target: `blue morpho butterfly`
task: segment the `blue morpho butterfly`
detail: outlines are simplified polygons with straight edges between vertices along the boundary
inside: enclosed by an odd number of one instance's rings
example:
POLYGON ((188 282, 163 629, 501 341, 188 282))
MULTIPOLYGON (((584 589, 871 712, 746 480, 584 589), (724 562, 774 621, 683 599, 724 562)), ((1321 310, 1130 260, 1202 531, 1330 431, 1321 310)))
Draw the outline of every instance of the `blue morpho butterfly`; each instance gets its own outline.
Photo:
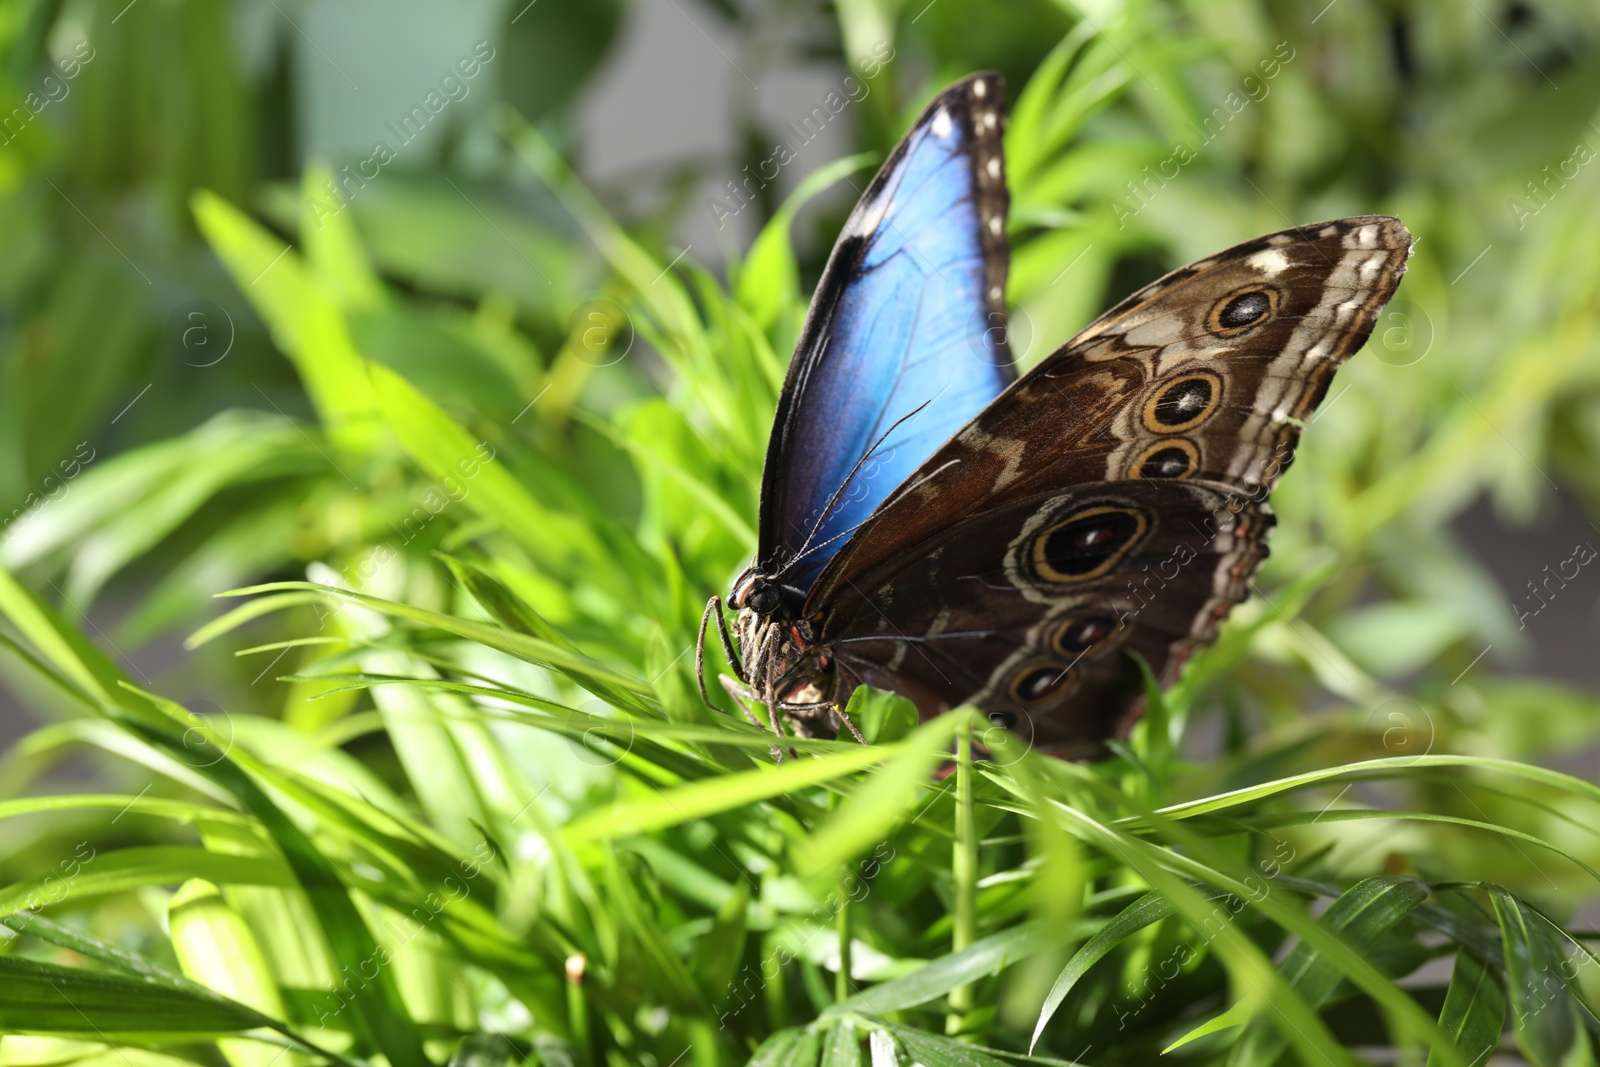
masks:
POLYGON ((1246 595, 1273 518, 1265 499, 1289 463, 1303 424, 1324 396, 1336 368, 1362 345, 1403 274, 1412 239, 1394 217, 1351 217, 1262 236, 1171 273, 1129 297, 1018 379, 1004 333, 1007 257, 1001 78, 983 73, 953 85, 933 101, 886 162, 848 219, 822 275, 777 406, 761 490, 758 557, 730 592, 741 658, 733 648, 719 600, 713 596, 700 629, 701 676, 706 625, 714 616, 737 681, 722 679, 734 697, 763 702, 805 736, 837 734, 849 696, 862 683, 906 695, 925 717, 969 702, 1046 753, 1093 756, 1138 717, 1144 690, 1136 652, 1166 684, 1246 595))

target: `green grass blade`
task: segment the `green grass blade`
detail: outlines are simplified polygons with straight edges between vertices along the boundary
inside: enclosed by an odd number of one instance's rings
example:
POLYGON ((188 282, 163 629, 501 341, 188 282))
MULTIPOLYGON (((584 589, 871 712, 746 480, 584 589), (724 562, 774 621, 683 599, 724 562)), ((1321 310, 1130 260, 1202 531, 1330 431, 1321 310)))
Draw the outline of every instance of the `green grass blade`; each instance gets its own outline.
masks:
POLYGON ((1227 810, 1307 786, 1348 778, 1355 780, 1365 777, 1394 777, 1413 767, 1466 768, 1485 770, 1548 786, 1600 804, 1600 786, 1571 775, 1541 767, 1498 758, 1450 755, 1427 755, 1375 759, 1315 770, 1159 809, 1156 814, 1168 819, 1183 819, 1227 810))
POLYGON ((973 1045, 905 1026, 891 1026, 890 1029, 897 1041, 912 1058, 912 1062, 925 1067, 1008 1067, 1007 1062, 973 1045))
MULTIPOLYGON (((1473 1065, 1486 1060, 1499 1043, 1505 1024, 1507 1004, 1499 976, 1469 952, 1458 951, 1446 997, 1439 1019, 1440 1028, 1473 1065)), ((1430 1055, 1427 1067, 1437 1067, 1438 1056, 1430 1055)))
POLYGON ((340 449, 360 454, 372 452, 379 444, 381 429, 371 388, 342 311, 309 274, 300 256, 282 239, 270 233, 230 203, 205 189, 193 196, 192 209, 198 227, 232 275, 239 290, 252 304, 271 330, 275 342, 292 361, 328 435, 340 449))
POLYGON ((526 546, 542 562, 566 573, 577 560, 597 565, 604 563, 604 554, 589 525, 575 517, 544 506, 513 476, 488 443, 474 437, 401 375, 380 364, 368 363, 367 372, 378 411, 406 452, 430 475, 448 486, 461 486, 462 502, 477 514, 498 524, 506 533, 526 546))
MULTIPOLYGON (((198 771, 230 792, 245 810, 254 815, 283 853, 297 881, 309 897, 334 957, 343 966, 361 969, 380 959, 380 948, 353 901, 336 867, 221 747, 217 747, 206 725, 191 726, 192 716, 180 706, 123 683, 124 699, 131 703, 143 696, 152 712, 165 715, 166 725, 144 716, 115 712, 117 722, 158 748, 193 755, 188 737, 198 729, 221 755, 198 771)), ((393 1067, 427 1067, 429 1061, 423 1050, 421 1036, 406 1013, 391 969, 380 966, 375 980, 352 991, 351 1003, 365 1035, 388 1057, 393 1067)))
POLYGON ((68 625, 4 569, 0 567, 0 614, 7 618, 32 647, 37 656, 88 701, 107 705, 113 701, 112 693, 123 675, 97 648, 85 640, 74 627, 68 625))
POLYGON ((1514 1029, 1519 1047, 1535 1067, 1561 1067, 1575 1044, 1585 1039, 1562 976, 1567 960, 1545 923, 1505 887, 1490 884, 1488 891, 1496 920, 1500 927, 1505 952, 1506 978, 1514 1029))
POLYGON ((184 648, 191 650, 198 648, 224 635, 253 620, 283 609, 303 605, 321 603, 324 599, 321 595, 311 592, 294 592, 254 598, 229 610, 198 628, 185 639, 184 648))
POLYGON ((1500 835, 1511 840, 1521 840, 1549 851, 1573 864, 1600 884, 1600 872, 1574 854, 1539 836, 1487 821, 1437 813, 1388 810, 1340 809, 1332 810, 1279 813, 1262 818, 1246 818, 1239 820, 1241 824, 1253 826, 1292 826, 1320 822, 1329 823, 1382 820, 1429 822, 1466 827, 1500 835))
POLYGON ((490 616, 506 628, 572 651, 578 651, 577 647, 531 606, 482 565, 474 561, 442 553, 437 553, 466 590, 490 616))
POLYGON ((1069 992, 1090 968, 1133 934, 1175 913, 1175 905, 1158 893, 1147 893, 1120 912, 1075 953, 1052 986, 1043 1004, 1030 1041, 1030 1049, 1036 1045, 1045 1027, 1069 992))
POLYGON ((179 991, 217 1004, 229 1010, 253 1014, 259 1026, 276 1030, 298 1046, 345 1067, 365 1067, 361 1062, 313 1045, 295 1033, 282 1020, 264 1015, 247 1005, 241 1004, 189 979, 172 973, 141 957, 83 933, 27 912, 17 912, 0 919, 1 923, 16 931, 65 948, 160 988, 179 991))
MULTIPOLYGON (((225 902, 216 884, 194 878, 181 886, 168 903, 168 928, 172 946, 186 976, 268 1017, 282 1017, 285 1013, 281 995, 256 938, 242 917, 225 902)), ((219 1041, 218 1048, 233 1067, 269 1067, 281 1058, 287 1060, 284 1067, 303 1067, 305 1059, 249 1041, 219 1041)))
POLYGON ((960 716, 942 716, 921 727, 897 747, 900 753, 886 762, 882 769, 872 774, 850 799, 797 847, 794 859, 801 874, 812 875, 831 870, 887 837, 920 795, 932 786, 931 772, 940 755, 947 751, 954 733, 962 720, 960 716))
POLYGON ((882 983, 833 1005, 824 1015, 848 1012, 879 1015, 902 1010, 929 1002, 957 988, 998 972, 1045 946, 1040 924, 1027 922, 982 939, 963 950, 934 960, 911 974, 882 983))
MULTIPOLYGON (((1425 901, 1431 891, 1426 884, 1411 878, 1381 876, 1365 879, 1341 895, 1318 921, 1324 928, 1340 937, 1351 949, 1370 954, 1384 935, 1425 901)), ((1311 1005, 1326 1003, 1343 976, 1339 967, 1321 955, 1315 948, 1303 941, 1292 950, 1282 965, 1283 974, 1311 1005)), ((1229 1063, 1238 1067, 1263 1067, 1274 1062, 1287 1048, 1289 1041, 1278 1029, 1268 1027, 1259 1019, 1251 1023, 1229 1063)))
MULTIPOLYGON (((1252 876, 1242 870, 1240 878, 1226 872, 1239 866, 1179 823, 1169 822, 1093 778, 1085 768, 1063 763, 1049 767, 1065 783, 1110 805, 1125 805, 1140 813, 1134 821, 1159 825, 1184 850, 1166 849, 1108 826, 1070 804, 1052 799, 1056 815, 1066 827, 1113 858, 1133 867, 1154 889, 1173 901, 1185 919, 1198 930, 1212 917, 1205 901, 1178 878, 1177 874, 1221 888, 1252 902, 1274 922, 1299 935, 1336 962, 1344 973, 1393 1013, 1419 1039, 1436 1035, 1434 1021, 1369 962, 1324 928, 1268 893, 1257 897, 1247 885, 1252 876)), ((1331 1055, 1351 1063, 1306 1000, 1283 978, 1259 949, 1226 921, 1211 940, 1229 969, 1257 1006, 1271 1012, 1298 1047, 1313 1055, 1331 1055)), ((996 780, 1006 785, 1011 780, 997 775, 996 780)))
POLYGON ((220 595, 232 596, 289 590, 307 590, 321 593, 331 599, 343 599, 372 609, 384 615, 440 630, 492 648, 519 659, 559 672, 602 699, 621 707, 659 718, 653 699, 653 690, 647 682, 627 676, 572 650, 494 625, 465 619, 334 587, 302 582, 286 582, 236 589, 220 595))
POLYGON ((104 1040, 107 1035, 148 1033, 201 1034, 241 1032, 262 1026, 261 1017, 249 1009, 178 989, 115 975, 94 973, 12 957, 0 956, 0 1031, 40 1032, 91 1035, 91 1039, 104 1040))
POLYGON ((813 759, 790 759, 775 767, 722 776, 603 807, 580 816, 565 828, 565 837, 575 849, 590 846, 616 837, 648 833, 747 805, 779 797, 802 788, 843 777, 897 754, 897 748, 859 746, 855 749, 813 759))
MULTIPOLYGON (((791 1028, 775 1032, 764 1041, 748 1062, 748 1067, 799 1067, 799 1061, 795 1058, 802 1048, 805 1031, 801 1028, 791 1028)), ((814 1057, 811 1063, 815 1063, 814 1057)))
POLYGON ((847 1019, 839 1019, 828 1029, 822 1055, 820 1067, 864 1067, 861 1052, 860 1041, 855 1024, 847 1019))
POLYGON ((295 882, 288 868, 276 857, 259 857, 223 854, 192 846, 155 846, 135 847, 100 853, 85 842, 86 852, 74 856, 65 877, 50 875, 0 888, 0 915, 18 910, 30 910, 84 897, 114 893, 151 885, 177 884, 197 876, 224 883, 275 886, 290 886, 295 882))

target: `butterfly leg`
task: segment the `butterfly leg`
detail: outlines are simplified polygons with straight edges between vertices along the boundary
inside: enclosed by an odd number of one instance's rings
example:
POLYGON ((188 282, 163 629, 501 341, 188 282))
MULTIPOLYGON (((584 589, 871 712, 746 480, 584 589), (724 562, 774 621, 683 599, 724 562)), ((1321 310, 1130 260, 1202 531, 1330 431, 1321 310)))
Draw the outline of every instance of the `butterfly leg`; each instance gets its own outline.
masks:
POLYGON ((718 678, 724 688, 734 700, 750 723, 763 731, 767 728, 760 722, 749 708, 747 702, 761 702, 759 694, 726 675, 722 675, 718 678))
MULTIPOLYGON (((759 729, 766 729, 750 709, 750 702, 762 703, 767 707, 772 728, 779 738, 784 737, 772 701, 742 683, 742 673, 740 682, 723 675, 717 679, 733 698, 749 722, 759 729)), ((762 663, 767 649, 777 635, 777 630, 771 629, 763 636, 751 656, 752 663, 762 663)), ((782 762, 783 756, 779 746, 773 745, 769 749, 776 762, 782 762)), ((772 669, 769 661, 766 691, 770 694, 773 688, 772 669)))
MULTIPOLYGON (((778 661, 776 656, 770 654, 770 646, 776 644, 779 637, 779 630, 775 626, 768 629, 767 638, 763 641, 760 652, 756 658, 757 662, 765 662, 767 666, 763 682, 762 701, 768 712, 769 722, 774 733, 780 742, 785 738, 777 706, 780 703, 775 696, 778 680, 778 661)), ((783 757, 776 745, 773 750, 777 762, 782 762, 783 757)), ((790 747, 790 755, 797 759, 799 755, 790 747)))
POLYGON ((733 647, 722 608, 720 597, 713 595, 708 602, 700 625, 696 646, 696 669, 697 681, 702 698, 707 707, 716 710, 710 699, 704 683, 704 653, 707 628, 712 617, 716 618, 724 651, 731 667, 741 680, 744 678, 744 668, 733 647))
MULTIPOLYGON (((809 703, 794 703, 782 701, 774 701, 775 706, 782 712, 814 712, 824 710, 833 710, 837 707, 829 702, 809 703)), ((721 681, 727 691, 735 698, 755 702, 763 702, 759 693, 727 677, 722 677, 721 681)))
POLYGON ((857 742, 862 744, 866 744, 864 737, 850 718, 846 713, 842 705, 829 705, 848 728, 857 742))

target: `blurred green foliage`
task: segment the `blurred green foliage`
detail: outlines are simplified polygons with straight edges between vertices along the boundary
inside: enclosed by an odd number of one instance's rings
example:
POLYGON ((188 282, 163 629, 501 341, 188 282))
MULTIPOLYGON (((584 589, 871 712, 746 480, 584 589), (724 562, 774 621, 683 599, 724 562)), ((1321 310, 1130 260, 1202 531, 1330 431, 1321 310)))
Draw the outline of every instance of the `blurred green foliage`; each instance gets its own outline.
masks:
MULTIPOLYGON (((45 722, 6 754, 0 792, 0 1030, 8 1063, 521 1062, 559 1064, 889 1063, 1146 1062, 1356 1062, 1354 1049, 1430 1048, 1429 1063, 1478 1063, 1500 1045, 1536 1064, 1592 1063, 1600 970, 1575 914, 1595 897, 1597 787, 1540 767, 1596 743, 1600 694, 1490 669, 1537 637, 1450 526, 1485 493, 1514 522, 1559 491, 1600 512, 1600 14, 1589 4, 1266 3, 838 0, 836 7, 670 2, 750 62, 786 26, 811 64, 869 75, 855 147, 881 155, 933 91, 973 69, 1000 68, 1010 83, 1014 344, 1031 361, 1158 272, 1261 232, 1346 213, 1392 212, 1421 238, 1396 303, 1331 395, 1273 503, 1280 517, 1259 591, 1112 760, 1088 768, 1012 754, 931 774, 971 725, 960 713, 916 727, 903 703, 863 692, 856 709, 872 747, 818 741, 773 767, 765 735, 696 698, 690 653, 701 607, 750 557, 765 434, 809 288, 867 160, 822 161, 720 272, 678 255, 674 228, 700 208, 697 182, 767 158, 776 132, 739 107, 741 158, 634 174, 627 188, 590 188, 572 170, 607 130, 584 127, 580 111, 641 7, 562 0, 495 6, 477 103, 443 109, 431 135, 358 184, 361 162, 314 151, 310 67, 345 58, 326 6, 243 0, 18 0, 0 4, 0 565, 5 679, 45 722), (213 595, 264 582, 242 606, 213 595), (87 753, 97 792, 71 779, 87 753)), ((1532 582, 1569 557, 1517 561, 1532 582)))

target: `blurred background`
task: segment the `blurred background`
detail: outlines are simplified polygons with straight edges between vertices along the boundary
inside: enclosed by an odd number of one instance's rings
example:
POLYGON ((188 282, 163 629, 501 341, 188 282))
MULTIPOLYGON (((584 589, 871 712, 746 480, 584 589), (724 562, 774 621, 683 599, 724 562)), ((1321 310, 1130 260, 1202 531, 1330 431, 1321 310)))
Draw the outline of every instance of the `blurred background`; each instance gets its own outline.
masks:
MULTIPOLYGON (((340 573, 379 543, 418 561, 411 588, 426 598, 428 549, 481 534, 471 509, 448 509, 416 540, 402 532, 419 483, 397 448, 362 443, 313 388, 318 344, 344 345, 396 370, 498 449, 551 460, 610 517, 637 524, 649 485, 599 423, 676 387, 649 335, 635 339, 610 265, 571 207, 507 133, 530 123, 611 216, 663 265, 708 280, 736 275, 757 235, 808 176, 852 152, 883 154, 933 91, 973 69, 1004 71, 1013 101, 1030 81, 1072 90, 1040 93, 1027 144, 1011 141, 1014 347, 1030 363, 1126 293, 1168 269, 1259 233, 1331 216, 1380 211, 1401 215, 1420 240, 1410 273, 1368 348, 1341 374, 1275 503, 1281 516, 1265 588, 1335 561, 1305 628, 1257 651, 1267 669, 1237 683, 1203 739, 1273 727, 1336 704, 1379 715, 1353 677, 1422 693, 1427 743, 1537 760, 1600 779, 1600 565, 1600 253, 1600 10, 1586 0, 1312 3, 1083 0, 770 0, 4 0, 0 24, 0 562, 147 684, 200 710, 237 707, 311 730, 350 709, 275 680, 288 666, 182 644, 226 588, 328 565, 340 573), (203 189, 245 214, 288 257, 242 273, 194 210, 203 189), (291 292, 321 233, 352 225, 372 269, 291 292), (263 313, 288 300, 331 300, 342 312, 332 339, 292 334, 263 313), (572 342, 600 307, 609 316, 604 359, 572 342)), ((761 319, 777 351, 872 163, 833 177, 791 217, 798 275, 785 312, 761 319)), ((67 714, 48 687, 1 655, 0 739, 8 743, 67 714)), ((552 596, 575 631, 642 650, 649 625, 584 588, 552 596)), ((119 774, 41 743, 11 750, 3 790, 15 793, 55 774, 119 774)), ((727 579, 719 564, 704 567, 682 601, 699 602, 727 579)), ((720 452, 719 423, 686 403, 688 421, 720 452)), ((733 476, 730 494, 753 520, 753 493, 733 476)), ((740 294, 759 318, 763 293, 740 294)))

